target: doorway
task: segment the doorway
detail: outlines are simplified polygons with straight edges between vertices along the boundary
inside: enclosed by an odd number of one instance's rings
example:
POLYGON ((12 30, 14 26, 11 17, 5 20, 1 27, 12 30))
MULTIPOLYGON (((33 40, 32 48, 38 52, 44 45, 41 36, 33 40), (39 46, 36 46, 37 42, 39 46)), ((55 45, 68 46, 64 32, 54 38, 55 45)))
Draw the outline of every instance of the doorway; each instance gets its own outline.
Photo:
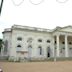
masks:
POLYGON ((51 56, 50 51, 51 53, 50 47, 48 47, 47 50, 47 57, 49 58, 51 56))
POLYGON ((28 47, 28 58, 31 58, 32 54, 32 46, 30 44, 28 47))

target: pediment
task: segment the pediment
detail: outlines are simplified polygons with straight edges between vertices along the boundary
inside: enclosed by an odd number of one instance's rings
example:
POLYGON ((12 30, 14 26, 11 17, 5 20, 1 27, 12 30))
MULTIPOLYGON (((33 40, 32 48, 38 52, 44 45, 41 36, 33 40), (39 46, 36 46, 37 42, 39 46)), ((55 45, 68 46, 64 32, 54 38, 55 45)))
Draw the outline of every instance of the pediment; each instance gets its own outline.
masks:
POLYGON ((72 32, 72 26, 65 26, 67 27, 62 27, 57 29, 57 31, 69 32, 72 32))

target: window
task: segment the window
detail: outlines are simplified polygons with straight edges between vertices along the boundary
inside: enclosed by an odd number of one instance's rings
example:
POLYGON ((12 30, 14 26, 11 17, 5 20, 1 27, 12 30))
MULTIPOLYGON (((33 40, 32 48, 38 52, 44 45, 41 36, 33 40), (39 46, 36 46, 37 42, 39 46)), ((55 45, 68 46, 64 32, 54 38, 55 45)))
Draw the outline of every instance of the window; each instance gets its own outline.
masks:
POLYGON ((63 49, 65 49, 64 46, 63 49))
POLYGON ((30 44, 28 47, 28 57, 31 58, 32 56, 32 46, 30 44))
POLYGON ((17 47, 21 48, 21 45, 17 45, 17 47))
POLYGON ((65 44, 65 42, 62 42, 62 44, 65 44))
POLYGON ((55 49, 57 49, 56 46, 55 49))
POLYGON ((33 40, 31 37, 29 38, 28 38, 27 42, 31 43, 33 40))
POLYGON ((39 54, 42 55, 42 47, 41 46, 37 47, 39 48, 39 54))
POLYGON ((69 42, 70 46, 72 43, 70 42, 69 42))
POLYGON ((47 43, 50 43, 50 40, 47 40, 47 43))
POLYGON ((55 40, 55 45, 57 43, 55 40))
POLYGON ((51 55, 51 50, 49 45, 47 48, 47 57, 50 57, 51 55))
POLYGON ((22 49, 22 47, 19 43, 16 48, 16 51, 21 51, 22 49))
POLYGON ((18 37, 17 40, 22 41, 22 38, 20 37, 18 37))
POLYGON ((60 53, 62 53, 62 51, 64 50, 60 49, 60 53))
POLYGON ((29 44, 28 48, 32 48, 31 44, 30 46, 29 44))
POLYGON ((72 50, 72 48, 68 48, 71 50, 72 50))
POLYGON ((38 42, 42 42, 42 39, 38 39, 38 42))

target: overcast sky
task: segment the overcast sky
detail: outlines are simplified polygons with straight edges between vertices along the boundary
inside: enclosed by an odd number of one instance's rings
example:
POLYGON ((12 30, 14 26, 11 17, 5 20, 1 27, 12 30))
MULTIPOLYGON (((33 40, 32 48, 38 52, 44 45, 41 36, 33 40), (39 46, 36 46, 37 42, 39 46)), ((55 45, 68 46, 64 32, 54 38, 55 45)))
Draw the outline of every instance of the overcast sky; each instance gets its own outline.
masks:
MULTIPOLYGON (((52 29, 56 27, 57 26, 61 26, 61 27, 69 25, 72 25, 72 0, 42 0, 44 1, 40 0, 4 0, 4 2, 1 15, 0 17, 0 38, 2 38, 2 34, 1 33, 4 29, 4 28, 8 28, 12 26, 14 24, 23 25, 27 26, 38 27, 52 29), (36 5, 37 4, 39 5, 36 5)), ((1 3, 1 0, 0 1, 1 3)))

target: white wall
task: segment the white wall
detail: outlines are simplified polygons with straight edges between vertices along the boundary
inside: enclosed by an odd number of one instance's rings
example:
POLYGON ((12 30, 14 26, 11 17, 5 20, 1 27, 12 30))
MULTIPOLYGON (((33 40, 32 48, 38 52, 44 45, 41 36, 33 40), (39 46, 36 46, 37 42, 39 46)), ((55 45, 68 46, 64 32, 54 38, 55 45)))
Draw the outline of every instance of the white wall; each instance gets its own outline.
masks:
POLYGON ((31 57, 39 57, 38 52, 38 46, 42 46, 43 52, 42 58, 43 57, 47 57, 47 51, 46 51, 48 46, 50 46, 50 47, 52 51, 51 50, 52 54, 51 52, 51 58, 53 55, 53 45, 52 47, 53 43, 53 39, 51 34, 50 33, 40 32, 36 31, 24 30, 19 30, 21 29, 17 30, 16 29, 12 31, 12 47, 11 52, 12 50, 11 55, 12 56, 16 56, 17 54, 16 55, 16 50, 17 46, 16 48, 17 44, 21 44, 22 46, 22 50, 24 51, 28 51, 28 45, 32 45, 32 53, 31 57), (32 43, 30 44, 31 43, 27 43, 27 39, 29 38, 32 37, 33 39, 32 43), (17 41, 17 37, 22 37, 22 41, 17 41), (46 42, 47 38, 48 39, 52 42, 48 43, 46 42), (42 42, 41 43, 37 41, 39 40, 37 39, 42 39, 42 42))
POLYGON ((3 48, 2 52, 3 50, 2 55, 4 55, 9 56, 10 54, 11 47, 12 45, 11 41, 12 39, 11 32, 7 32, 3 33, 3 41, 4 43, 7 39, 8 43, 8 50, 7 54, 4 54, 4 48, 3 48))

